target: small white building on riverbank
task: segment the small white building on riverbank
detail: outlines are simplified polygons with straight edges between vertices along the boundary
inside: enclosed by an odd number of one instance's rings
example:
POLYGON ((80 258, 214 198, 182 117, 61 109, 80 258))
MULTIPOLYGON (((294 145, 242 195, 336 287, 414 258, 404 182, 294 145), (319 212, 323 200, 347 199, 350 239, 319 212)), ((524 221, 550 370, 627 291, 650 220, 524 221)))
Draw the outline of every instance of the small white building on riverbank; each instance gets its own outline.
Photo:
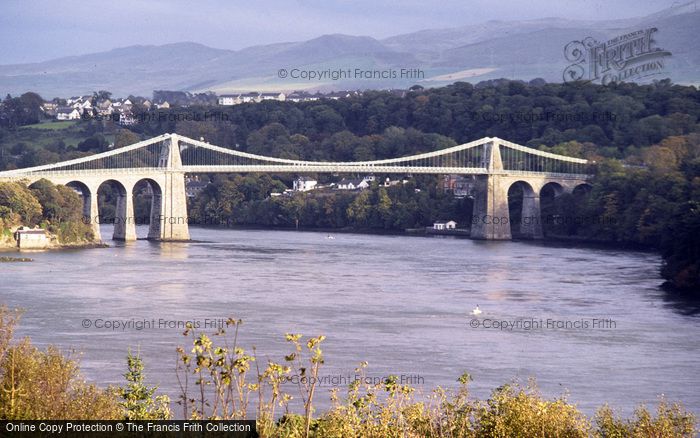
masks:
POLYGON ((18 248, 23 249, 46 249, 49 245, 49 239, 45 229, 37 228, 20 227, 15 233, 15 238, 18 248))
POLYGON ((433 229, 438 231, 449 230, 455 230, 456 228, 457 223, 455 221, 449 220, 451 221, 443 222, 435 222, 433 225, 433 229))

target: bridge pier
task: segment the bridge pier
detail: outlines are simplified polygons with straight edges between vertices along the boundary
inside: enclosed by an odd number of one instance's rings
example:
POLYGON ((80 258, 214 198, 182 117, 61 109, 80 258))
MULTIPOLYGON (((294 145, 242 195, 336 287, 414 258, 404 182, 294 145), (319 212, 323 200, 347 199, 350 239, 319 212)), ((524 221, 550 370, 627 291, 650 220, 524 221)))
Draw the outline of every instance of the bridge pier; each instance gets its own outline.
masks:
POLYGON ((522 212, 521 216, 520 231, 523 237, 531 239, 543 239, 543 232, 541 218, 540 197, 538 193, 529 194, 525 193, 523 199, 522 212))
POLYGON ((98 205, 97 188, 89 187, 89 193, 83 193, 83 216, 85 221, 91 225, 93 236, 95 241, 102 241, 98 205))
POLYGON ((508 191, 509 185, 499 176, 493 175, 477 176, 477 182, 473 210, 471 230, 471 238, 490 240, 511 240, 510 218, 508 204, 508 191))
POLYGON ((162 219, 163 197, 162 192, 159 190, 153 189, 153 193, 151 201, 150 219, 149 224, 148 240, 159 240, 162 236, 162 219))
MULTIPOLYGON (((177 241, 190 240, 188 224, 187 203, 185 184, 184 172, 168 172, 165 176, 165 184, 163 190, 164 194, 160 203, 160 213, 157 222, 157 226, 149 231, 149 235, 158 233, 160 241, 177 241)), ((151 227, 154 227, 154 222, 152 218, 151 227)))
POLYGON ((120 193, 117 197, 114 227, 113 240, 131 241, 135 241, 137 238, 135 227, 135 220, 133 204, 133 195, 130 187, 127 187, 124 193, 120 193))

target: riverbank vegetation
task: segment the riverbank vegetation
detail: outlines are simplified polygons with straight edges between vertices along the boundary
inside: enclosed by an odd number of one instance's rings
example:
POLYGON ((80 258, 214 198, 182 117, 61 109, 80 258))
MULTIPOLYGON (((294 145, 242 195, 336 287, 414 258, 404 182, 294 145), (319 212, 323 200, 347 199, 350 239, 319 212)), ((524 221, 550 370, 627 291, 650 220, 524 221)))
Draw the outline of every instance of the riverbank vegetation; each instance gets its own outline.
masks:
MULTIPOLYGON (((6 98, 0 108, 0 170, 42 164, 99 152, 171 131, 241 151, 292 159, 342 161, 381 159, 431 151, 488 136, 495 136, 542 150, 596 161, 596 176, 587 197, 562 196, 555 201, 543 200, 545 235, 656 249, 665 257, 661 272, 671 287, 697 293, 700 289, 700 258, 698 241, 700 222, 700 94, 697 87, 675 85, 666 79, 649 85, 615 83, 604 86, 592 84, 548 84, 540 80, 529 81, 492 80, 477 84, 461 83, 430 89, 414 88, 402 94, 371 90, 351 98, 297 103, 272 101, 228 107, 195 106, 153 110, 135 107, 135 124, 126 129, 109 120, 89 120, 63 125, 53 131, 36 124, 42 117, 34 93, 6 98)), ((452 198, 438 177, 414 176, 404 187, 374 187, 361 193, 315 192, 270 198, 270 194, 291 186, 294 175, 201 175, 212 183, 190 204, 190 214, 205 223, 242 225, 400 230, 430 225, 435 220, 454 219, 463 226, 469 223, 472 202, 452 198)), ((137 216, 148 217, 147 202, 137 202, 137 216)), ((317 175, 321 185, 343 176, 317 175)))
POLYGON ((84 223, 82 215, 82 201, 80 196, 71 188, 61 185, 55 185, 46 180, 42 179, 29 186, 22 182, 0 182, 0 228, 3 237, 1 246, 16 246, 12 234, 19 226, 33 227, 38 226, 48 231, 55 239, 55 245, 87 244, 93 241, 93 233, 91 227, 84 223))
POLYGON ((366 191, 317 190, 312 192, 297 192, 275 197, 268 196, 271 192, 284 190, 285 186, 268 175, 229 176, 215 176, 212 184, 208 185, 189 205, 189 213, 193 223, 203 223, 207 220, 214 224, 243 225, 258 225, 274 227, 333 228, 348 228, 358 230, 373 230, 402 231, 408 228, 421 227, 441 218, 451 218, 467 226, 471 217, 471 199, 457 199, 439 188, 437 178, 416 176, 405 183, 384 188, 374 181, 366 191))
POLYGON ((487 437, 513 436, 606 437, 692 437, 697 433, 696 418, 681 405, 661 399, 654 413, 640 405, 631 418, 622 418, 605 404, 591 417, 586 416, 563 396, 551 398, 544 396, 533 381, 525 385, 508 383, 495 389, 486 401, 473 397, 468 387, 472 377, 465 373, 457 379, 453 388, 434 388, 429 394, 400 382, 396 376, 389 376, 378 382, 365 378, 368 364, 362 362, 356 370, 358 377, 346 387, 331 390, 331 408, 318 412, 314 404, 323 389, 318 384, 325 361, 322 348, 324 336, 304 339, 301 334, 287 334, 285 338, 291 349, 281 360, 262 363, 255 350, 248 352, 236 341, 242 320, 229 319, 225 327, 211 336, 188 327, 185 333, 188 346, 178 348, 177 380, 180 384, 181 394, 176 406, 145 382, 143 362, 137 354, 128 353, 124 386, 103 388, 84 382, 77 361, 53 347, 41 350, 32 345, 29 339, 15 340, 13 336, 20 314, 0 306, 0 419, 89 419, 156 420, 174 417, 197 419, 256 419, 259 434, 264 437, 487 437))

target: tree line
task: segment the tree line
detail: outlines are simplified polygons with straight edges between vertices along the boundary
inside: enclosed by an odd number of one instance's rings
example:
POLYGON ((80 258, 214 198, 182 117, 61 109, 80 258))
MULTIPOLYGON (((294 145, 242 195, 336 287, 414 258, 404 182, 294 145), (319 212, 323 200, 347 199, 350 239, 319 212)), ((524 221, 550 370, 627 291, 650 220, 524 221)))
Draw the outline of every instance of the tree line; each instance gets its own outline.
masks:
MULTIPOLYGON (((241 151, 292 159, 346 161, 389 158, 436 150, 487 136, 495 136, 542 150, 596 161, 596 176, 589 194, 581 199, 566 195, 544 205, 545 214, 615 218, 591 223, 545 223, 546 234, 660 249, 664 257, 663 275, 675 286, 693 290, 700 288, 700 267, 697 242, 700 169, 699 140, 700 95, 696 87, 676 85, 665 79, 648 85, 617 83, 604 86, 593 84, 549 84, 539 81, 492 80, 476 84, 460 83, 435 89, 412 89, 403 96, 381 91, 367 91, 351 98, 297 103, 273 101, 224 107, 190 105, 154 110, 137 109, 136 124, 125 130, 108 121, 83 121, 78 125, 83 139, 75 145, 9 145, 1 139, 12 130, 8 127, 0 131, 0 165, 5 168, 21 167, 103 151, 109 147, 105 137, 115 138, 114 147, 171 131, 241 151), (173 117, 157 117, 162 111, 173 117)), ((439 178, 414 177, 409 185, 387 188, 376 186, 358 194, 320 193, 270 198, 269 194, 291 185, 292 175, 256 176, 211 176, 212 184, 190 203, 191 214, 220 218, 222 223, 285 226, 343 227, 395 230, 428 225, 434 220, 448 218, 469 222, 470 200, 456 200, 441 191, 439 178)), ((2 111, 16 106, 33 98, 26 96, 2 104, 2 111)), ((320 182, 329 182, 331 177, 318 175, 320 182)))

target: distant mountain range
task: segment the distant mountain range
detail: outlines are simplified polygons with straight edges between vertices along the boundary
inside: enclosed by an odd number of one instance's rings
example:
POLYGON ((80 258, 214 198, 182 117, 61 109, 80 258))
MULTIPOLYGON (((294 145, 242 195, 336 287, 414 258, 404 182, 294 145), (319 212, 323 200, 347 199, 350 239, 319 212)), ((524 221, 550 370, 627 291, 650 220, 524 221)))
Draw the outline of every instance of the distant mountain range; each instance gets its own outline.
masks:
POLYGON ((379 40, 366 36, 326 35, 307 41, 255 46, 236 51, 211 48, 197 43, 187 42, 155 46, 131 46, 93 54, 67 57, 36 63, 0 66, 0 93, 15 95, 34 90, 46 98, 77 95, 105 89, 120 97, 131 94, 150 96, 155 89, 198 91, 214 91, 220 94, 244 91, 268 91, 407 88, 412 85, 437 86, 461 80, 473 82, 494 78, 531 79, 539 77, 551 82, 561 82, 564 69, 570 64, 564 57, 564 48, 568 42, 589 37, 601 42, 637 30, 654 27, 659 30, 654 34, 655 46, 671 52, 664 67, 665 75, 677 83, 700 84, 700 13, 692 3, 670 8, 648 16, 624 20, 590 21, 555 18, 521 21, 495 21, 453 28, 425 30, 379 40), (307 80, 290 77, 303 71, 351 70, 352 74, 337 79, 307 80), (384 77, 371 79, 355 77, 354 69, 385 72, 384 77), (402 69, 420 69, 421 76, 400 77, 402 69), (287 77, 280 78, 280 69, 286 69, 287 77))

